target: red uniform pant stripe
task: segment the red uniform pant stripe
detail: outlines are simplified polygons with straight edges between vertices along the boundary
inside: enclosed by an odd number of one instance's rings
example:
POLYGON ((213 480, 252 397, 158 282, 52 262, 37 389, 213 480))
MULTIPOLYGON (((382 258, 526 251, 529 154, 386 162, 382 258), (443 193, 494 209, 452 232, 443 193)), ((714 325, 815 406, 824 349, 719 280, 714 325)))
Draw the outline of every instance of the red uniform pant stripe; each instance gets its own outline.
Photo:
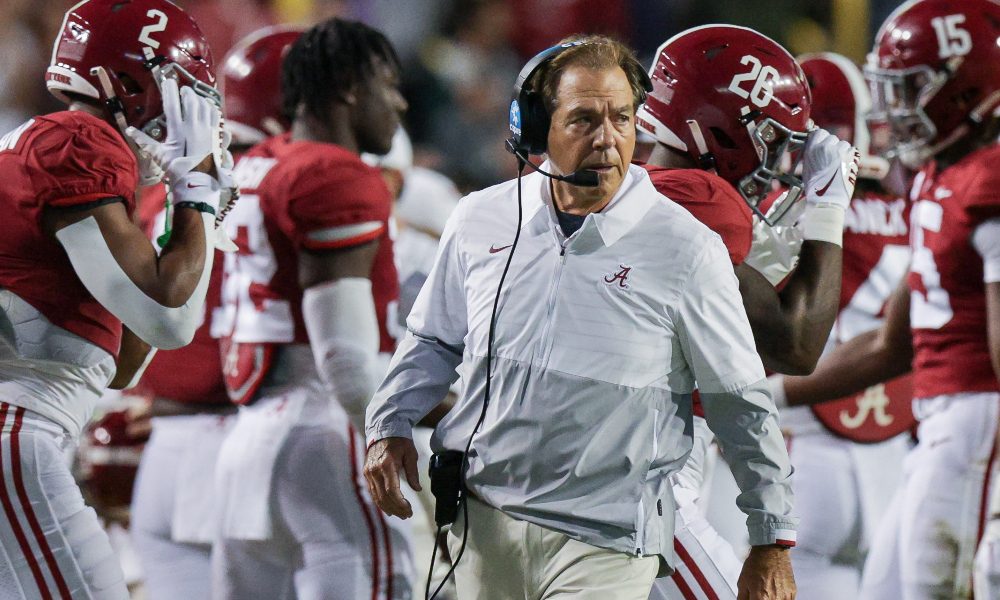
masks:
POLYGON ((674 570, 671 576, 674 583, 679 590, 685 600, 698 600, 694 593, 681 574, 679 570, 674 570))
POLYGON ((681 560, 688 568, 705 595, 710 600, 719 600, 718 596, 713 589, 707 579, 690 554, 675 537, 674 542, 675 552, 681 560))
MULTIPOLYGON (((0 449, 0 500, 6 517, 10 525, 21 551, 25 558, 43 600, 51 600, 52 596, 41 570, 41 566, 36 559, 14 510, 12 501, 6 483, 6 478, 3 470, 2 449, 0 449)), ((10 406, 6 403, 0 403, 0 429, 6 424, 8 413, 10 406)), ((13 454, 13 440, 16 433, 12 428, 11 436, 11 461, 12 467, 18 463, 13 454)), ((15 418, 15 427, 19 428, 15 418)), ((12 469, 13 472, 20 469, 12 469)))
POLYGON ((360 507, 368 529, 373 567, 372 572, 372 600, 378 600, 380 583, 380 560, 378 547, 376 527, 368 505, 365 501, 359 483, 358 459, 354 428, 349 424, 347 432, 349 440, 352 481, 355 495, 360 507))
POLYGON ((15 412, 15 419, 11 437, 12 466, 16 491, 36 541, 43 554, 44 559, 55 580, 58 589, 62 597, 69 600, 72 596, 56 561, 50 545, 45 537, 26 491, 22 471, 22 465, 20 459, 20 445, 19 434, 25 409, 18 406, 15 412))

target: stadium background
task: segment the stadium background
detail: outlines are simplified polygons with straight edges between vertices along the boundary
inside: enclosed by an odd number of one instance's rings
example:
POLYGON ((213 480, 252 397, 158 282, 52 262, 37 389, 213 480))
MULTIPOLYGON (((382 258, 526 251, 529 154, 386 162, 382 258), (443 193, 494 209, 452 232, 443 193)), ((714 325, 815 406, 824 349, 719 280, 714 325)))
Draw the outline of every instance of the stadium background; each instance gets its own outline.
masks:
MULTIPOLYGON (((354 17, 384 31, 398 49, 404 64, 404 91, 411 107, 404 121, 416 147, 415 163, 446 173, 464 192, 495 183, 513 175, 514 161, 503 149, 511 84, 524 60, 570 33, 608 33, 632 45, 647 65, 658 45, 675 33, 696 25, 716 22, 750 26, 776 39, 795 55, 809 51, 834 50, 862 62, 877 27, 898 3, 894 0, 710 0, 178 0, 203 28, 219 63, 232 45, 245 35, 265 25, 290 22, 308 25, 331 16, 354 17)), ((63 13, 77 0, 0 0, 0 131, 6 132, 33 115, 59 110, 63 107, 45 91, 43 75, 63 13)))

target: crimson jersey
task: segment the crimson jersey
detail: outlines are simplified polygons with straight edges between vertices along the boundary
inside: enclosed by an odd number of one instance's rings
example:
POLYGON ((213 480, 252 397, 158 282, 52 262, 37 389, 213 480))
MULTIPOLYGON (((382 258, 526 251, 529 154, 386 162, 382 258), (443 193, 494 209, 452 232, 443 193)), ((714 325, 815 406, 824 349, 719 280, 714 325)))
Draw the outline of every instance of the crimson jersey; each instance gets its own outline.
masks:
MULTIPOLYGON (((224 345, 309 343, 301 311, 303 291, 298 282, 298 254, 304 251, 336 250, 378 240, 379 246, 371 272, 372 290, 380 328, 382 352, 393 352, 395 343, 386 326, 399 295, 388 222, 392 198, 377 169, 365 165, 357 155, 335 145, 305 141, 292 141, 287 133, 267 140, 250 150, 236 165, 235 174, 242 195, 225 221, 227 230, 240 249, 226 256, 221 308, 213 322, 213 334, 228 338, 224 345)), ((267 352, 258 348, 245 355, 242 350, 227 357, 227 378, 246 367, 263 374, 267 367, 267 352)), ((255 386, 240 374, 237 395, 230 384, 231 397, 237 401, 247 401, 255 386)))
POLYGON ((0 287, 9 290, 31 305, 53 324, 81 337, 117 357, 122 329, 120 321, 94 299, 76 275, 61 245, 42 231, 42 216, 47 207, 63 208, 87 205, 108 198, 121 198, 130 214, 133 210, 138 171, 136 159, 117 130, 101 119, 81 111, 66 111, 33 118, 0 139, 0 170, 3 174, 3 184, 0 188, 0 209, 3 213, 3 233, 0 237, 0 287))
POLYGON ((728 182, 717 176, 702 170, 669 168, 643 164, 656 190, 686 209, 697 219, 722 237, 734 265, 741 265, 750 249, 752 238, 752 213, 746 202, 728 182))
POLYGON ((910 241, 913 255, 908 281, 911 292, 910 321, 913 330, 915 397, 922 398, 955 393, 1000 390, 996 376, 992 369, 986 331, 986 306, 982 259, 969 240, 977 225, 990 218, 1000 216, 1000 171, 992 164, 1000 159, 1000 146, 993 145, 969 154, 956 164, 939 171, 933 161, 918 174, 913 183, 910 199, 914 200, 910 241))
MULTIPOLYGON (((229 403, 223 381, 219 342, 210 335, 210 314, 219 305, 223 264, 223 253, 216 250, 205 303, 205 318, 196 331, 191 343, 180 349, 158 351, 144 373, 135 391, 141 394, 166 398, 178 402, 194 404, 212 404, 229 403)), ((140 225, 151 239, 155 240, 164 230, 166 188, 161 184, 143 189, 137 212, 140 225)))
MULTIPOLYGON (((841 292, 838 317, 831 334, 831 343, 841 343, 881 325, 888 300, 906 274, 910 259, 908 228, 910 205, 905 199, 859 188, 845 214, 841 292)), ((908 375, 844 399, 812 406, 813 413, 831 432, 858 442, 881 442, 909 429, 915 423, 910 408, 912 396, 912 381, 908 375)))

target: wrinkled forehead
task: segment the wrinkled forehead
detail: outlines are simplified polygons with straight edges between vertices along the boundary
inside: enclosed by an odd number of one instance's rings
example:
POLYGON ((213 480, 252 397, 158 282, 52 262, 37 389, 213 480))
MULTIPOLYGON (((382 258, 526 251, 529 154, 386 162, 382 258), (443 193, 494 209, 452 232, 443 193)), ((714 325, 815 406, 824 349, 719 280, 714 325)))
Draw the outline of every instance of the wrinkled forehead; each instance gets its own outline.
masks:
POLYGON ((632 108, 633 96, 631 87, 625 72, 618 66, 601 69, 596 69, 583 66, 571 65, 561 74, 555 96, 555 106, 567 110, 572 110, 587 107, 604 110, 609 109, 615 110, 624 107, 632 108))

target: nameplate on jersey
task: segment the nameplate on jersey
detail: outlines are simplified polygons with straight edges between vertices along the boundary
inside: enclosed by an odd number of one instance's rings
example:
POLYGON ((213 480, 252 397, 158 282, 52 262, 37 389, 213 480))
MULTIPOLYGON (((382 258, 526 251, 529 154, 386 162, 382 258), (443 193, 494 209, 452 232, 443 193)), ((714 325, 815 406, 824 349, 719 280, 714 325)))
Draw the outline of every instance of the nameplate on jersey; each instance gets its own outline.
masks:
POLYGON ((912 398, 912 375, 906 375, 882 384, 877 384, 854 396, 820 404, 811 407, 817 419, 833 434, 857 443, 876 443, 885 441, 901 433, 911 430, 916 424, 911 408, 912 398))
POLYGON ((240 343, 234 342, 229 338, 224 337, 219 340, 222 359, 224 382, 230 400, 234 403, 240 405, 246 405, 251 403, 269 371, 273 361, 275 350, 275 345, 266 343, 240 343))

